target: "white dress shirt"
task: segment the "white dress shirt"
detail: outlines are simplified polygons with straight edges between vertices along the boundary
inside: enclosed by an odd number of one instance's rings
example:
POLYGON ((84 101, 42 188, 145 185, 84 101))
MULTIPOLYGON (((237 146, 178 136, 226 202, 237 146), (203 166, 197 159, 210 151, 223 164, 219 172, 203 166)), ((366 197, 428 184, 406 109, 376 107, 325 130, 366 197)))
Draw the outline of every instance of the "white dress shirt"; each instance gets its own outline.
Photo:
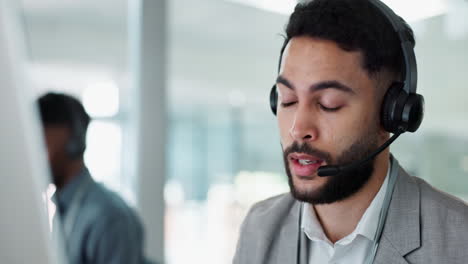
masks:
POLYGON ((363 215, 354 231, 334 244, 326 236, 314 210, 313 206, 309 204, 305 204, 303 208, 303 216, 301 226, 302 230, 310 240, 309 257, 309 264, 326 264, 324 263, 335 264, 349 263, 356 264, 363 263, 372 250, 373 242, 377 227, 380 213, 383 203, 388 183, 390 165, 385 180, 377 194, 363 215))

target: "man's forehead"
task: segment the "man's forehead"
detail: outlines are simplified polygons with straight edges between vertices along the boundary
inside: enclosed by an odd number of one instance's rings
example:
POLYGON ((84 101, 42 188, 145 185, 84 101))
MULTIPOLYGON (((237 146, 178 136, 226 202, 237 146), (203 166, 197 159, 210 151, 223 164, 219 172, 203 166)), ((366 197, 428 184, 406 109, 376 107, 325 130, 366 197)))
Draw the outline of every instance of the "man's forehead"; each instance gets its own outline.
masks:
POLYGON ((350 87, 354 90, 359 89, 360 81, 369 81, 369 77, 362 65, 362 57, 361 52, 353 51, 352 52, 343 50, 334 41, 313 38, 309 37, 294 37, 286 46, 282 59, 279 76, 289 81, 290 83, 301 82, 305 85, 311 85, 314 83, 336 81, 350 87))
POLYGON ((290 40, 285 48, 282 58, 281 66, 283 67, 286 63, 306 62, 305 64, 322 66, 337 65, 335 66, 344 65, 359 66, 360 70, 364 71, 362 64, 362 52, 358 51, 348 51, 343 49, 336 43, 330 40, 302 36, 300 37, 295 37, 290 40))
POLYGON ((44 126, 44 130, 45 128, 46 132, 55 133, 68 133, 70 129, 67 125, 63 124, 58 124, 52 123, 54 124, 45 124, 44 126))

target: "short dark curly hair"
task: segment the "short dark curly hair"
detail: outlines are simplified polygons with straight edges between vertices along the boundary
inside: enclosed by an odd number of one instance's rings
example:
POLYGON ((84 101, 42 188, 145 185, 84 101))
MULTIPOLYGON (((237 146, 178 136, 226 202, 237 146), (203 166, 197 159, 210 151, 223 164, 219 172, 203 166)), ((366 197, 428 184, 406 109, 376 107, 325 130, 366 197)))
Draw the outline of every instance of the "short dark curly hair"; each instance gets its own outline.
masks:
MULTIPOLYGON (((292 38, 300 36, 307 36, 315 38, 330 40, 336 43, 342 49, 348 51, 361 51, 363 55, 362 67, 367 71, 370 77, 384 69, 399 75, 403 74, 404 68, 404 60, 399 39, 397 34, 388 20, 380 10, 367 0, 314 0, 306 3, 298 3, 285 28, 286 33, 285 40, 280 54, 282 54, 287 44, 292 38)), ((405 26, 404 33, 410 42, 415 46, 415 41, 413 32, 409 25, 400 17, 399 18, 405 26)))
POLYGON ((37 101, 39 108, 39 112, 41 120, 44 126, 51 125, 61 125, 69 128, 74 134, 79 133, 78 137, 85 137, 89 123, 90 123, 91 119, 78 99, 72 96, 66 94, 50 92, 41 96, 37 101), (80 129, 76 129, 77 125, 80 129))
POLYGON ((50 92, 40 97, 37 101, 41 120, 44 127, 51 126, 58 126, 67 127, 71 133, 70 138, 71 136, 70 142, 73 142, 73 151, 69 153, 75 158, 83 158, 84 152, 86 149, 86 135, 89 124, 91 120, 90 116, 88 115, 80 101, 74 97, 66 94, 50 92))

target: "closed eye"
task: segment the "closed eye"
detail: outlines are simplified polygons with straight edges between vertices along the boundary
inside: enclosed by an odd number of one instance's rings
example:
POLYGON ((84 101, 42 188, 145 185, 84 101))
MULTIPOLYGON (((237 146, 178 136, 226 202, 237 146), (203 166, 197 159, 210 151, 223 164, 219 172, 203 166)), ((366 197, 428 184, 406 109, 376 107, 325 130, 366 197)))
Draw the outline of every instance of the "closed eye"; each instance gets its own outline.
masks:
POLYGON ((296 102, 289 102, 287 103, 281 103, 282 108, 283 107, 286 107, 294 105, 296 102))
POLYGON ((339 110, 340 110, 341 106, 339 106, 334 108, 330 108, 323 105, 319 103, 318 102, 319 107, 324 111, 329 112, 335 112, 339 110))

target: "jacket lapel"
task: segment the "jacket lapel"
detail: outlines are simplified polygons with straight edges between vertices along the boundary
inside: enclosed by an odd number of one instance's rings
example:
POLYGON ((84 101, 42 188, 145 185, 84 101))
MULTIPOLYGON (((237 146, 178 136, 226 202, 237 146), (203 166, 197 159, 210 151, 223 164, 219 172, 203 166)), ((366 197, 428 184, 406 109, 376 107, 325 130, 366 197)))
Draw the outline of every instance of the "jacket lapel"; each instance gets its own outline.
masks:
POLYGON ((373 264, 386 264, 390 263, 395 264, 408 264, 408 263, 405 259, 391 243, 387 238, 383 236, 381 239, 379 247, 376 258, 373 264))
POLYGON ((293 264, 297 263, 297 255, 299 251, 301 262, 299 263, 308 263, 303 261, 307 258, 307 253, 308 251, 306 246, 308 243, 307 239, 304 238, 303 232, 301 232, 299 220, 301 207, 299 202, 295 200, 291 197, 293 204, 290 210, 285 219, 284 223, 279 230, 278 239, 277 243, 275 243, 278 247, 273 246, 271 249, 272 250, 271 255, 275 257, 266 263, 284 264, 283 263, 293 264), (301 236, 300 245, 298 245, 299 237, 301 236), (298 246, 301 248, 298 252, 298 246))
POLYGON ((407 263, 403 256, 420 247, 420 192, 419 187, 415 181, 398 165, 399 172, 396 185, 394 190, 382 236, 376 256, 375 263, 407 263))

